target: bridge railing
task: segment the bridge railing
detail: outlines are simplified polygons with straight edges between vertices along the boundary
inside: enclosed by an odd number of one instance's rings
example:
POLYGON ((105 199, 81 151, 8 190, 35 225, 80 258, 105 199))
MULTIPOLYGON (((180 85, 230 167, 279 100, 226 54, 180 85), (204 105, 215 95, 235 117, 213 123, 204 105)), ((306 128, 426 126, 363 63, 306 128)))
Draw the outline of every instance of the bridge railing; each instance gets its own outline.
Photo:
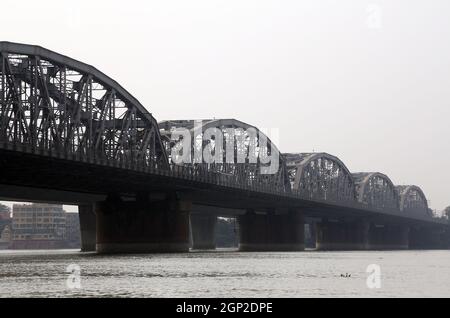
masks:
POLYGON ((285 194, 286 192, 280 191, 261 180, 257 179, 248 179, 243 182, 236 176, 232 174, 222 173, 209 168, 207 165, 184 165, 170 164, 170 176, 195 181, 214 184, 220 186, 249 190, 277 194, 285 194))
POLYGON ((382 213, 415 219, 428 221, 438 219, 414 213, 405 215, 404 211, 392 209, 369 207, 357 201, 343 201, 338 198, 328 196, 326 200, 305 194, 300 191, 291 189, 281 189, 270 184, 265 179, 248 176, 244 179, 233 174, 223 173, 217 171, 204 164, 194 165, 184 165, 170 164, 169 167, 162 167, 157 163, 150 160, 126 160, 118 161, 95 153, 88 155, 80 153, 73 153, 51 149, 36 148, 28 144, 6 141, 0 142, 0 148, 7 150, 16 151, 47 156, 61 159, 78 161, 93 164, 136 171, 144 173, 160 175, 213 185, 230 188, 282 196, 288 198, 297 199, 345 208, 352 208, 358 210, 363 210, 375 213, 382 213))
POLYGON ((437 218, 433 218, 418 214, 407 214, 403 211, 378 207, 370 207, 358 201, 343 201, 335 197, 330 197, 323 199, 307 195, 298 190, 282 191, 278 188, 272 186, 260 179, 249 179, 244 182, 238 182, 236 175, 222 173, 209 169, 207 165, 189 166, 171 164, 170 169, 173 177, 212 184, 219 186, 239 189, 282 196, 294 199, 299 199, 311 202, 315 202, 327 205, 331 205, 342 208, 351 208, 357 210, 362 210, 374 213, 382 213, 396 216, 428 221, 433 220, 438 220, 437 218))

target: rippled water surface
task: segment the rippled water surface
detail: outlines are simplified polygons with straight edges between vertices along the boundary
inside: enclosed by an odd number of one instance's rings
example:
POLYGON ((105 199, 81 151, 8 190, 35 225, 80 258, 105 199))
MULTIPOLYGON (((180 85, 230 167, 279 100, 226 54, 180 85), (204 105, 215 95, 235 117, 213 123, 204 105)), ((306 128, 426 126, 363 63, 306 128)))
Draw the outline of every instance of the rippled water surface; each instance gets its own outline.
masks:
POLYGON ((62 251, 0 251, 0 297, 73 297, 107 296, 126 297, 314 297, 323 296, 330 297, 341 296, 358 297, 429 297, 433 296, 450 297, 450 251, 343 252, 257 253, 241 253, 229 250, 221 250, 213 252, 192 252, 188 254, 163 254, 102 256, 94 254, 86 254, 70 250, 62 251), (369 264, 378 264, 381 268, 381 289, 368 289, 366 282, 368 275, 366 270, 369 264), (66 286, 69 275, 66 270, 70 264, 78 264, 81 270, 81 289, 71 289, 66 286))

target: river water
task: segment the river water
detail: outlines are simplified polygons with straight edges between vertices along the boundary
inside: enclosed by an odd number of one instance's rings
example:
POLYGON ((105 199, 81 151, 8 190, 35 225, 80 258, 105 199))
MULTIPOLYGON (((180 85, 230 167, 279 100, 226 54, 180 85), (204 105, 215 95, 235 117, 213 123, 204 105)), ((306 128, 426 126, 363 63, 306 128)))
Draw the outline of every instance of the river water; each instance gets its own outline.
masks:
POLYGON ((192 252, 188 254, 172 254, 122 255, 106 256, 82 253, 72 250, 54 251, 0 251, 0 297, 207 297, 396 297, 450 297, 450 251, 336 252, 317 252, 313 251, 286 253, 242 253, 229 250, 221 250, 210 252, 192 252), (374 272, 365 272, 372 263, 378 269, 374 272), (76 272, 67 273, 68 267, 76 272))

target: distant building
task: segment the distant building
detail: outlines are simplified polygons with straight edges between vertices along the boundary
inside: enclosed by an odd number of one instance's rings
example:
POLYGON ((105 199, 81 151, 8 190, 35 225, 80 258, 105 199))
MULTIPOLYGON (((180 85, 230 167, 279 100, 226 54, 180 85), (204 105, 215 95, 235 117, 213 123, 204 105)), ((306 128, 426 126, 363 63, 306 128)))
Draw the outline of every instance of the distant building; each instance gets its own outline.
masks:
POLYGON ((10 219, 11 218, 10 213, 10 211, 4 210, 0 210, 0 220, 10 219))
POLYGON ((11 225, 12 221, 11 216, 11 210, 8 206, 1 204, 0 205, 0 249, 5 249, 9 248, 11 243, 12 237, 11 225))
POLYGON ((5 220, 10 220, 11 218, 11 211, 10 207, 9 207, 5 205, 0 203, 0 221, 5 220))
POLYGON ((11 249, 44 249, 61 248, 65 247, 66 231, 66 215, 62 205, 40 204, 13 204, 13 210, 12 227, 13 233, 11 249))
POLYGON ((0 249, 6 249, 10 248, 12 240, 12 231, 10 225, 6 225, 0 232, 0 249))
POLYGON ((80 231, 79 214, 77 213, 66 213, 66 246, 69 248, 80 248, 81 244, 80 239, 80 231))

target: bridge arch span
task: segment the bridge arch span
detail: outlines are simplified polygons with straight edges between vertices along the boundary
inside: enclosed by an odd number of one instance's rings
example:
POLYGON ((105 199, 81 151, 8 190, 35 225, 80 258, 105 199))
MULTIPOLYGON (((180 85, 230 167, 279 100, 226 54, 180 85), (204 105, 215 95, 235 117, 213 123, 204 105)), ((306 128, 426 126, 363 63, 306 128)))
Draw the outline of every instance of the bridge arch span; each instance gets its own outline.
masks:
POLYGON ((364 204, 371 208, 382 209, 392 209, 399 210, 399 198, 397 190, 390 178, 384 174, 377 172, 372 173, 354 173, 353 176, 356 186, 357 197, 359 202, 364 204))
POLYGON ((294 154, 285 154, 290 179, 293 191, 299 193, 303 198, 312 199, 327 200, 345 202, 356 202, 355 184, 351 173, 342 161, 338 158, 327 153, 298 153, 294 154))
POLYGON ((405 185, 403 186, 397 186, 397 190, 400 196, 400 210, 409 213, 424 216, 433 216, 429 209, 427 199, 424 193, 419 186, 411 185, 405 185))
POLYGON ((169 120, 160 122, 159 126, 162 132, 163 141, 166 145, 166 150, 169 155, 169 161, 172 159, 170 154, 172 149, 176 144, 171 138, 171 133, 176 129, 182 128, 190 130, 192 150, 191 148, 192 161, 194 159, 195 147, 202 150, 210 143, 199 136, 209 129, 216 129, 222 133, 223 137, 222 145, 223 149, 223 164, 219 163, 209 164, 203 163, 191 163, 196 166, 208 165, 208 169, 224 175, 228 178, 233 178, 238 183, 250 184, 254 182, 260 183, 261 182, 266 183, 275 190, 285 192, 291 192, 290 184, 287 172, 286 162, 275 143, 273 143, 267 135, 258 128, 254 126, 235 119, 207 119, 202 121, 188 120, 169 120), (278 168, 276 172, 267 174, 261 173, 261 168, 269 165, 260 161, 261 150, 260 143, 263 137, 267 142, 267 147, 264 151, 270 154, 278 155, 278 168), (234 138, 234 159, 231 164, 227 158, 227 142, 230 129, 237 139, 242 136, 244 143, 240 145, 234 138), (251 140, 249 131, 253 130, 256 135, 256 145, 257 163, 249 161, 250 146, 251 140), (246 157, 245 162, 240 162, 236 159, 240 156, 246 157))
POLYGON ((150 166, 168 169, 168 160, 161 139, 156 120, 139 101, 115 81, 95 68, 87 64, 38 46, 6 42, 0 42, 0 96, 1 106, 0 137, 4 147, 13 145, 27 152, 37 153, 83 161, 91 161, 128 167, 144 168, 150 166))

